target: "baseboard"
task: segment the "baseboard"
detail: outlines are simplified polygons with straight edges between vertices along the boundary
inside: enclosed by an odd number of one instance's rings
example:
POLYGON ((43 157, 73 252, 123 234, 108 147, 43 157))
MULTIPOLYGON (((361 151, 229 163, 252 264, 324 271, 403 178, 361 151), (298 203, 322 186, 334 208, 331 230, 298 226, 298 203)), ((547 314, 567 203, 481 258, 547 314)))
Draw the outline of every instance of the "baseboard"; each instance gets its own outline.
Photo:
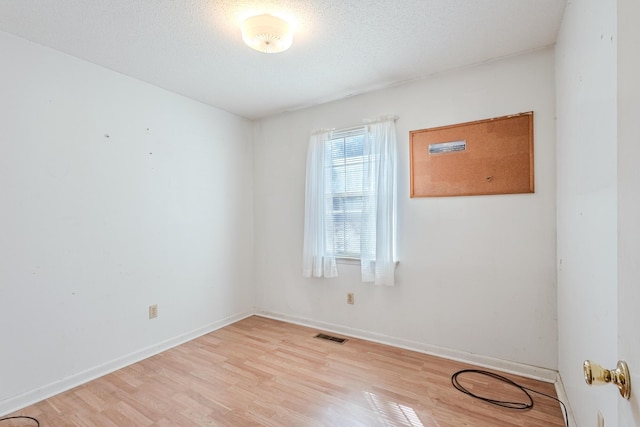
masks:
POLYGON ((558 398, 566 404, 572 427, 576 425, 558 372, 552 370, 451 349, 399 338, 335 324, 255 308, 254 311, 242 313, 227 317, 171 339, 158 343, 104 364, 42 387, 5 400, 0 403, 0 416, 8 414, 105 375, 216 330, 234 323, 252 315, 256 315, 354 337, 449 359, 547 382, 555 383, 558 398))
POLYGON ((567 427, 573 427, 577 426, 573 412, 569 403, 568 396, 565 389, 560 373, 558 371, 555 383, 555 388, 558 399, 564 403, 566 407, 567 413, 567 419, 565 419, 565 423, 567 427))
POLYGON ((431 345, 425 343, 398 338, 386 335, 330 323, 278 313, 262 309, 256 307, 255 314, 261 316, 309 327, 317 328, 329 332, 342 334, 375 342, 444 358, 517 375, 550 383, 555 383, 557 379, 557 371, 545 368, 518 363, 447 348, 431 345))
POLYGON ((79 373, 39 388, 10 398, 0 402, 0 416, 15 412, 23 408, 80 385, 152 356, 211 332, 241 320, 254 314, 250 311, 230 316, 178 336, 142 349, 133 353, 79 373))

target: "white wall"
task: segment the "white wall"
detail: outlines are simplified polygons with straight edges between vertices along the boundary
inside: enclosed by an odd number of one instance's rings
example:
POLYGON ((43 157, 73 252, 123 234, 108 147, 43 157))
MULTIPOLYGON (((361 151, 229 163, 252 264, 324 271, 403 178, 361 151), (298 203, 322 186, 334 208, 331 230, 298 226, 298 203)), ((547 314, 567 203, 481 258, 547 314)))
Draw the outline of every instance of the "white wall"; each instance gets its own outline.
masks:
POLYGON ((0 410, 1 414, 147 355, 250 312, 253 307, 253 261, 252 124, 247 120, 0 32, 0 202, 0 410), (147 320, 148 305, 159 304, 159 318, 147 320))
POLYGON ((583 0, 569 2, 556 48, 557 85, 558 253, 559 368, 579 426, 596 425, 597 410, 602 410, 607 425, 617 425, 616 392, 604 387, 587 387, 582 376, 582 361, 591 359, 610 368, 616 365, 617 357, 617 164, 616 81, 616 0, 583 0))
POLYGON ((557 369, 555 235, 555 151, 554 56, 552 48, 440 75, 384 90, 262 120, 256 124, 255 147, 255 224, 257 304, 264 311, 281 317, 355 331, 385 341, 462 355, 477 354, 507 361, 551 369, 557 369), (360 124, 362 120, 386 113, 400 115, 397 124, 399 143, 399 264, 396 287, 376 287, 360 283, 359 266, 339 265, 340 278, 335 279, 305 279, 301 276, 305 167, 308 138, 313 129, 346 127, 360 124), (409 198, 409 131, 523 112, 535 111, 535 194, 440 198, 409 198), (346 305, 346 292, 355 292, 355 305, 346 305))

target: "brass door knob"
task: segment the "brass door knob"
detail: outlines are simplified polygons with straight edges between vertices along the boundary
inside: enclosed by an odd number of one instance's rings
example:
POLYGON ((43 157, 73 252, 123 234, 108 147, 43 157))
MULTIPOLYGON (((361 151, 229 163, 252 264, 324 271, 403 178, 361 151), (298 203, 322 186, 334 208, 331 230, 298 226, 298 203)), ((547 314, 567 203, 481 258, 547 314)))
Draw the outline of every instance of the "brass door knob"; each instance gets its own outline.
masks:
POLYGON ((618 361, 617 368, 613 370, 609 370, 604 368, 600 365, 589 360, 584 360, 583 369, 585 380, 588 385, 600 385, 610 383, 614 383, 619 389, 621 396, 626 399, 630 398, 631 387, 629 370, 625 361, 618 361))

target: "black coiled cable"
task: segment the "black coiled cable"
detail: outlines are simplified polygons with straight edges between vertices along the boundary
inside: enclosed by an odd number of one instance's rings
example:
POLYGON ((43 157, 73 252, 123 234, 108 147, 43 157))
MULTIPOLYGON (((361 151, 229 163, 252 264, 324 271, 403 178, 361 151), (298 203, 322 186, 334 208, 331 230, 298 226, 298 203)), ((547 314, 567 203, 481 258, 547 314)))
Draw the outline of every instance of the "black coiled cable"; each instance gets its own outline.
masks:
POLYGON ((27 419, 35 422, 37 427, 41 426, 40 425, 39 421, 36 418, 28 416, 12 416, 8 417, 0 418, 0 422, 7 420, 18 419, 27 419))
POLYGON ((558 399, 554 397, 538 391, 525 387, 515 382, 508 378, 492 372, 482 370, 470 369, 461 370, 453 374, 451 378, 452 385, 459 391, 472 397, 491 404, 515 410, 531 410, 534 406, 534 401, 529 391, 554 400, 560 403, 564 413, 565 421, 568 427, 568 416, 567 409, 564 403, 558 399), (458 377, 462 374, 468 373, 482 375, 504 382, 520 390, 526 397, 528 402, 515 402, 492 399, 484 396, 477 395, 470 391, 460 384, 458 377))

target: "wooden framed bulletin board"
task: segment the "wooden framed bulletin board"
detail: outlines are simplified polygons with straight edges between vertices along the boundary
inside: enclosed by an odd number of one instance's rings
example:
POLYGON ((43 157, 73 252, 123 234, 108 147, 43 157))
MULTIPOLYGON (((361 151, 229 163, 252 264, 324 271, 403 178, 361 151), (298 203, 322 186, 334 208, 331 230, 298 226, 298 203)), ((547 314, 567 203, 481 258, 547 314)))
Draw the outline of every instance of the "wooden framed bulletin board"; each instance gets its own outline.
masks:
POLYGON ((519 114, 453 125, 420 130, 410 131, 411 197, 436 197, 526 193, 534 193, 533 128, 533 111, 519 114))

